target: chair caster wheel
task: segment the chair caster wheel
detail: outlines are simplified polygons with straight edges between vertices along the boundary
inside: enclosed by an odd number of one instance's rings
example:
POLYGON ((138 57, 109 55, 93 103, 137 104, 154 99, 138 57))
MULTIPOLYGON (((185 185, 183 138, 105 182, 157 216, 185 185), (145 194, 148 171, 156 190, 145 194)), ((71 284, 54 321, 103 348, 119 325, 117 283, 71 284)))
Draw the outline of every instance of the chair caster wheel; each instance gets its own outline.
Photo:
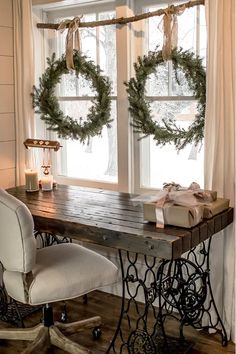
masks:
POLYGON ((88 302, 88 297, 86 293, 83 297, 83 304, 87 304, 88 302))
POLYGON ((65 301, 62 303, 64 303, 63 305, 63 309, 61 313, 61 317, 60 320, 62 323, 66 323, 68 319, 67 309, 67 305, 65 301))
POLYGON ((61 322, 66 323, 67 321, 67 314, 64 312, 62 312, 61 315, 61 320, 60 318, 61 322))
POLYGON ((100 327, 95 327, 92 332, 93 336, 94 341, 95 340, 98 340, 101 336, 102 332, 100 327))

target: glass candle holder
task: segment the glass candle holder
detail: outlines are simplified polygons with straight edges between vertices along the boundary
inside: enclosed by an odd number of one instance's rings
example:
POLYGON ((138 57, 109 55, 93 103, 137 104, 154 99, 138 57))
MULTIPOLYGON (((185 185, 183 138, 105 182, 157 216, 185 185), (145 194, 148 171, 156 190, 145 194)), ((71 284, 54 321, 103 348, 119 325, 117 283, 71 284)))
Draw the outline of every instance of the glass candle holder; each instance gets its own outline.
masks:
POLYGON ((39 186, 38 173, 36 170, 32 169, 26 169, 25 172, 25 187, 27 192, 32 192, 37 191, 39 190, 39 186))
POLYGON ((42 191, 51 191, 53 188, 53 176, 50 174, 46 175, 41 178, 41 183, 42 191))

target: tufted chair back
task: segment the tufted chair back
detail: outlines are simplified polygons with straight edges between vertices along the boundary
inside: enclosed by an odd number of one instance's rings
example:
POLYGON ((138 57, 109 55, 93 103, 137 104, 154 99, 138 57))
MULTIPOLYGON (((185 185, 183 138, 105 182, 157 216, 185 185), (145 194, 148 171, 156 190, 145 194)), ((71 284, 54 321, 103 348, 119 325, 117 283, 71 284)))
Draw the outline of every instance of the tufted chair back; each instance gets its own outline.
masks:
POLYGON ((32 328, 15 329, 9 328, 0 329, 0 339, 31 340, 30 345, 21 353, 41 353, 51 344, 71 354, 90 354, 90 350, 66 337, 60 330, 64 330, 71 334, 84 329, 93 328, 97 331, 101 323, 101 316, 96 316, 68 324, 54 323, 52 309, 49 303, 72 299, 86 294, 92 291, 116 282, 118 269, 113 263, 103 256, 82 246, 72 243, 63 243, 36 250, 36 241, 33 234, 33 218, 27 206, 0 188, 0 260, 4 267, 3 280, 6 293, 13 299, 24 304, 37 305, 45 304, 43 315, 43 322, 32 328))
POLYGON ((5 270, 26 273, 31 272, 35 264, 36 256, 36 242, 33 233, 34 224, 32 216, 28 208, 20 201, 2 189, 0 189, 0 261, 5 269, 5 270))

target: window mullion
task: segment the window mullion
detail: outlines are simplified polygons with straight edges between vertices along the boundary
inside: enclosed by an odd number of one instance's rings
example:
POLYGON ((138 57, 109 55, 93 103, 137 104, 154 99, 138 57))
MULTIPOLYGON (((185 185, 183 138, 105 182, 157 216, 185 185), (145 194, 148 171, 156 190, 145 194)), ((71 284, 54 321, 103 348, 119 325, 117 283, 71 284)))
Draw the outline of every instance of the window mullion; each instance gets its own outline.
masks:
MULTIPOLYGON (((138 193, 140 192, 142 187, 141 184, 144 183, 149 186, 150 180, 150 137, 146 137, 145 139, 139 140, 139 135, 137 132, 134 136, 134 145, 133 143, 134 149, 134 175, 133 182, 134 188, 133 192, 138 193)), ((148 52, 149 45, 148 45, 147 41, 144 41, 144 33, 148 33, 149 27, 146 20, 139 21, 134 24, 134 28, 136 36, 135 37, 135 58, 144 54, 148 52)), ((135 8, 136 13, 142 13, 143 9, 143 5, 135 8)))
POLYGON ((196 9, 196 54, 199 55, 200 55, 200 6, 197 6, 196 9))
MULTIPOLYGON (((96 27, 96 64, 99 65, 100 65, 100 32, 99 27, 96 27)), ((100 20, 99 19, 98 13, 96 13, 96 21, 100 20)))
MULTIPOLYGON (((130 63, 132 63, 130 46, 131 46, 130 39, 131 33, 130 26, 117 26, 116 36, 117 48, 117 119, 118 161, 118 187, 119 191, 124 191, 128 192, 131 191, 131 152, 130 129, 127 94, 124 81, 128 81, 130 77, 130 63)), ((129 0, 118 0, 116 3, 116 17, 127 17, 132 15, 132 12, 129 7, 129 0)))
POLYGON ((172 61, 169 60, 168 63, 168 95, 171 96, 172 94, 172 73, 173 69, 172 65, 172 61))

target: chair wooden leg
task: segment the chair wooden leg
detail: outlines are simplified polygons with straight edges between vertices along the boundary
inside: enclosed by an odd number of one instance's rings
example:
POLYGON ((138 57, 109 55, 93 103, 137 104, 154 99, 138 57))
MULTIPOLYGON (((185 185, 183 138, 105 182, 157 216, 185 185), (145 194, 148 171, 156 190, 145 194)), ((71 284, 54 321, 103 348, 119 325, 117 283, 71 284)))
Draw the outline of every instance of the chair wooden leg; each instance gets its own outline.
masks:
POLYGON ((47 327, 42 327, 38 333, 37 337, 29 344, 25 350, 20 353, 23 354, 32 354, 39 353, 43 352, 40 350, 44 350, 50 345, 49 338, 49 328, 47 327))
POLYGON ((84 347, 72 341, 63 335, 57 327, 53 326, 52 325, 49 329, 50 339, 51 344, 71 354, 91 354, 91 351, 84 347))
POLYGON ((97 327, 101 325, 101 317, 99 316, 95 316, 84 320, 76 321, 77 322, 67 323, 55 322, 55 326, 60 330, 63 331, 63 334, 72 334, 83 330, 87 328, 92 328, 97 327))
POLYGON ((101 316, 94 316, 94 317, 87 319, 74 322, 66 324, 58 322, 55 323, 55 325, 48 327, 43 324, 40 324, 32 328, 9 328, 0 330, 0 339, 13 340, 27 340, 31 342, 27 347, 21 354, 31 354, 40 353, 50 345, 50 343, 67 352, 71 354, 89 354, 92 352, 90 350, 72 341, 61 333, 60 329, 66 334, 72 334, 83 330, 87 328, 93 328, 101 326, 101 316))
POLYGON ((39 331, 45 326, 42 324, 40 324, 36 326, 31 328, 13 328, 1 329, 0 332, 0 339, 13 340, 27 340, 31 341, 35 339, 38 335, 39 331))

